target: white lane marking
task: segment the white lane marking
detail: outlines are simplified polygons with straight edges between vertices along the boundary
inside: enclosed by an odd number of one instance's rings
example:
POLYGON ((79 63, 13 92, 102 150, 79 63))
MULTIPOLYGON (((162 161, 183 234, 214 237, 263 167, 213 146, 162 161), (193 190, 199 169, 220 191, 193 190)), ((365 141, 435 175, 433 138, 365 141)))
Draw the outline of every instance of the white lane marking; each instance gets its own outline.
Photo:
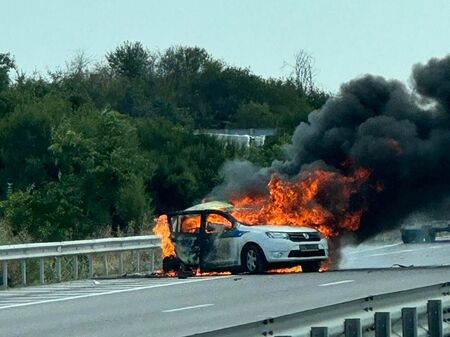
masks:
POLYGON ((195 309, 200 308, 212 306, 215 304, 200 304, 202 305, 198 305, 185 307, 173 309, 165 310, 161 311, 164 313, 168 313, 180 311, 187 310, 195 309))
POLYGON ((39 301, 35 302, 23 303, 6 306, 0 307, 0 310, 18 307, 30 306, 33 305, 50 303, 57 302, 68 301, 76 299, 87 298, 107 295, 121 293, 131 292, 148 289, 155 288, 184 284, 206 281, 222 279, 226 278, 233 277, 232 275, 228 276, 217 277, 197 279, 169 283, 138 287, 129 289, 112 290, 107 292, 88 294, 76 296, 67 297, 48 300, 39 301))
POLYGON ((370 248, 362 249, 354 248, 354 251, 348 252, 344 255, 350 255, 357 254, 370 251, 378 250, 383 249, 400 245, 402 245, 402 243, 394 243, 396 244, 392 244, 380 246, 370 248))
MULTIPOLYGON (((0 306, 4 306, 10 304, 16 304, 27 303, 31 303, 29 302, 33 300, 31 299, 11 299, 4 301, 0 302, 0 306)), ((55 297, 43 297, 38 300, 50 300, 55 299, 55 297)))
POLYGON ((29 303, 30 302, 34 300, 38 300, 44 298, 57 298, 61 297, 61 294, 43 294, 39 296, 30 296, 24 295, 16 296, 4 297, 0 299, 0 304, 4 303, 4 301, 20 299, 28 299, 29 303))
MULTIPOLYGON (((31 303, 32 300, 22 300, 18 299, 20 300, 11 300, 3 301, 0 303, 0 307, 3 307, 16 304, 31 303)), ((44 297, 38 300, 43 301, 44 301, 56 299, 53 297, 44 297)))
MULTIPOLYGON (((44 288, 42 290, 40 289, 27 289, 25 290, 29 293, 44 293, 50 291, 52 291, 52 289, 44 288)), ((25 291, 23 290, 7 290, 0 292, 0 294, 7 294, 19 292, 22 293, 25 291)), ((53 290, 54 292, 54 289, 53 290)))
MULTIPOLYGON (((95 289, 90 290, 92 291, 83 291, 69 292, 71 291, 56 293, 43 294, 42 296, 52 296, 56 297, 67 296, 73 297, 73 296, 89 294, 93 294, 107 292, 107 290, 102 291, 100 290, 95 291, 95 289)), ((114 289, 117 290, 122 290, 120 289, 114 289)))
POLYGON ((413 252, 413 251, 417 252, 425 250, 434 249, 445 248, 445 246, 441 245, 442 246, 428 247, 430 246, 424 247, 418 247, 414 249, 407 249, 399 251, 392 252, 380 253, 375 254, 367 255, 367 257, 373 257, 378 256, 389 255, 402 254, 408 252, 413 252))
POLYGON ((323 287, 337 285, 348 283, 351 283, 355 281, 353 280, 344 280, 342 281, 332 282, 330 283, 320 284, 317 286, 323 287))
POLYGON ((374 257, 378 256, 393 255, 397 255, 405 253, 415 251, 412 249, 408 249, 406 250, 405 250, 393 252, 380 253, 368 255, 365 257, 374 257))

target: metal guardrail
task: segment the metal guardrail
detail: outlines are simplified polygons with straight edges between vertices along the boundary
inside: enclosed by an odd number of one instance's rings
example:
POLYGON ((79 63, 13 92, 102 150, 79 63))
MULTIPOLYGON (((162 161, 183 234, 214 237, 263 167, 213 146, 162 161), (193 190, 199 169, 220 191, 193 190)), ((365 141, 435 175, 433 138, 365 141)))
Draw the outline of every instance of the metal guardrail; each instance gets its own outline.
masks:
POLYGON ((390 337, 391 335, 407 337, 437 337, 450 336, 450 282, 447 283, 397 292, 365 297, 360 299, 287 315, 204 333, 193 335, 200 337, 248 337, 263 336, 286 337, 335 337, 339 336, 352 337, 390 337))
POLYGON ((104 275, 108 276, 108 262, 106 253, 119 253, 119 272, 123 273, 124 268, 123 263, 123 252, 128 251, 137 251, 137 271, 140 272, 140 251, 151 249, 151 272, 154 268, 154 250, 160 247, 160 238, 155 235, 142 236, 88 240, 70 241, 46 243, 23 244, 17 245, 6 245, 0 246, 0 259, 2 267, 2 288, 8 288, 8 262, 20 260, 21 262, 22 285, 27 285, 27 260, 32 259, 39 259, 39 277, 41 285, 45 283, 45 259, 51 258, 55 258, 56 272, 56 277, 57 281, 61 281, 61 258, 69 256, 73 258, 73 278, 78 280, 78 255, 87 255, 88 259, 88 274, 91 278, 94 274, 94 269, 93 260, 95 255, 103 254, 104 275))

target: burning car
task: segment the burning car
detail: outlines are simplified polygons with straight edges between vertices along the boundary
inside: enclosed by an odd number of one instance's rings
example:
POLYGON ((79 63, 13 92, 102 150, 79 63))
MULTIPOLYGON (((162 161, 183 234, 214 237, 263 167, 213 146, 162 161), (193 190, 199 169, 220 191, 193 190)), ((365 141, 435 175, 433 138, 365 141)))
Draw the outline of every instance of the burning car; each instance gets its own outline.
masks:
POLYGON ((289 267, 301 265, 303 272, 312 272, 319 271, 321 261, 328 259, 328 244, 326 239, 316 230, 312 228, 295 226, 247 225, 232 215, 234 206, 228 203, 218 202, 209 202, 194 206, 185 210, 166 214, 170 231, 170 239, 174 246, 176 258, 173 256, 163 261, 163 268, 166 272, 179 267, 186 268, 198 268, 202 271, 219 271, 223 270, 240 272, 261 273, 272 268, 289 267))

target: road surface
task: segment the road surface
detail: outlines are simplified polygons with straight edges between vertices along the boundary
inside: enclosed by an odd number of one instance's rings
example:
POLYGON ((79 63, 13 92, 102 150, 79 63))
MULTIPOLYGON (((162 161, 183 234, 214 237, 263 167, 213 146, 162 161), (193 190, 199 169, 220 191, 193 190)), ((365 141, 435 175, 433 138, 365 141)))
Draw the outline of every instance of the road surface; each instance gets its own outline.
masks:
POLYGON ((450 238, 432 243, 410 244, 405 244, 399 240, 387 243, 380 242, 368 244, 364 243, 356 246, 347 246, 342 249, 342 257, 339 264, 339 269, 368 268, 386 268, 398 266, 435 266, 450 265, 450 238))
POLYGON ((342 270, 322 273, 294 274, 244 275, 212 277, 198 277, 185 279, 169 278, 157 278, 90 280, 0 291, 0 337, 45 337, 60 336, 75 337, 96 336, 100 337, 139 336, 173 337, 189 335, 278 316, 368 296, 450 281, 450 266, 435 268, 403 268, 407 266, 442 266, 450 264, 450 240, 445 239, 435 243, 419 244, 404 244, 398 240, 379 241, 344 247, 339 266, 342 270), (370 268, 387 268, 381 270, 370 268))
POLYGON ((134 336, 173 337, 193 334, 305 310, 386 292, 396 291, 450 281, 450 267, 425 269, 396 269, 372 271, 339 271, 322 273, 298 274, 245 275, 178 279, 134 279, 100 280, 95 284, 92 280, 12 290, 0 292, 0 337, 49 337, 56 336, 77 337, 94 336, 103 337, 134 336))

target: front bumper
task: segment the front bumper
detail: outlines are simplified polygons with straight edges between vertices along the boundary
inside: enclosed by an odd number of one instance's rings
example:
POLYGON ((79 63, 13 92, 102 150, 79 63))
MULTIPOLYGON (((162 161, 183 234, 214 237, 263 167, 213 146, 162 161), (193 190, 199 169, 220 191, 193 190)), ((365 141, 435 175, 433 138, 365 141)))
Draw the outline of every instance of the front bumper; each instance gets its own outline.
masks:
POLYGON ((308 242, 295 242, 284 239, 269 239, 264 242, 262 248, 264 252, 267 262, 272 263, 285 263, 305 261, 316 260, 324 260, 328 259, 328 244, 326 239, 321 239, 320 241, 308 242))

